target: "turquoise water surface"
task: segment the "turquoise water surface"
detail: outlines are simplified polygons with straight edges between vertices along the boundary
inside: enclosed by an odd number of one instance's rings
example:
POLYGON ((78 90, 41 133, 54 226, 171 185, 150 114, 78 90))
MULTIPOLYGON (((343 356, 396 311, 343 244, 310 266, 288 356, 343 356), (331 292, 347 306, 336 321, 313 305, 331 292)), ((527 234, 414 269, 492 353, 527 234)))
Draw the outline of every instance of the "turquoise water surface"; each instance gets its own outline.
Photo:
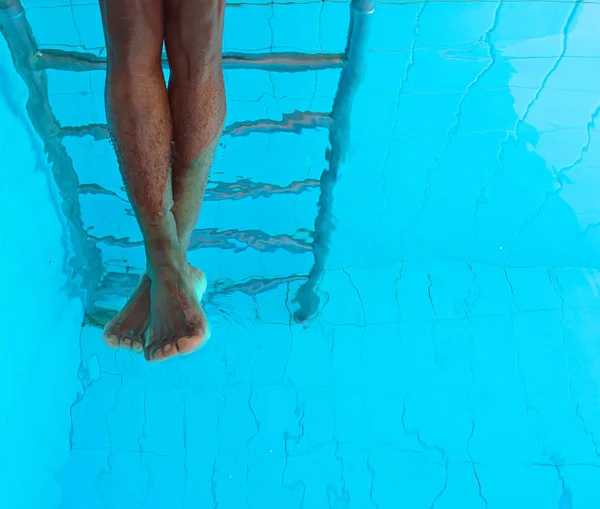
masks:
POLYGON ((102 341, 102 326, 123 304, 146 266, 141 238, 123 187, 107 132, 104 106, 105 50, 98 6, 94 0, 22 0, 0 0, 0 222, 3 347, 0 353, 0 477, 1 507, 13 509, 244 509, 422 509, 593 509, 600 506, 600 118, 600 3, 592 1, 276 1, 230 2, 226 12, 224 44, 228 115, 201 216, 191 244, 190 261, 204 270, 210 281, 204 304, 213 331, 210 343, 194 355, 152 365, 129 351, 109 349, 102 341))

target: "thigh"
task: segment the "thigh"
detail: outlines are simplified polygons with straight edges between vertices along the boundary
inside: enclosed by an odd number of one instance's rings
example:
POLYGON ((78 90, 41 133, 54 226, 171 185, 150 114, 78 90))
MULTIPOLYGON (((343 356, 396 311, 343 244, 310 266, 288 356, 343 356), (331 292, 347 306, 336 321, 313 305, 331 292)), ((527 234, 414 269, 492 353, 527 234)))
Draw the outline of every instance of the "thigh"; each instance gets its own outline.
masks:
POLYGON ((128 66, 137 63, 147 65, 149 59, 160 62, 164 37, 164 2, 169 0, 99 0, 104 30, 109 63, 115 65, 124 64, 128 66))
POLYGON ((196 65, 201 66, 208 60, 220 59, 222 50, 223 24, 225 5, 225 0, 165 0, 165 41, 167 53, 171 67, 175 72, 180 67, 186 68, 188 72, 193 72, 196 65))

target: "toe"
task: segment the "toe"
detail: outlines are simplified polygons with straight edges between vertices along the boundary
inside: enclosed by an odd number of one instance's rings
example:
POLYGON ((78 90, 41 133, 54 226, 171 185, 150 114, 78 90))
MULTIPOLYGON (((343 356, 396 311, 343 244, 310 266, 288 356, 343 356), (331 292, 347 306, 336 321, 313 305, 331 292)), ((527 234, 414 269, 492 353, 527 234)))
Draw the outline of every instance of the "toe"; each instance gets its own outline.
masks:
POLYGON ((104 342, 109 346, 113 348, 118 348, 120 344, 120 342, 119 337, 109 332, 105 331, 103 335, 104 342))
POLYGON ((170 343, 166 344, 162 347, 162 352, 165 358, 169 358, 175 356, 177 353, 177 347, 175 342, 170 343))
POLYGON ((209 336, 208 331, 202 328, 189 330, 187 335, 182 337, 178 339, 176 343, 179 353, 184 354, 191 353, 199 348, 208 340, 209 336))
POLYGON ((149 362, 158 361, 164 360, 164 355, 162 349, 157 347, 156 343, 152 343, 145 348, 145 357, 149 362))
POLYGON ((135 337, 122 337, 119 345, 123 348, 131 350, 135 352, 140 352, 142 349, 142 342, 139 337, 133 336, 135 337))
POLYGON ((143 347, 142 341, 138 339, 134 339, 132 342, 131 347, 132 350, 139 353, 140 352, 142 351, 143 347))
POLYGON ((163 355, 162 351, 158 350, 153 356, 148 356, 147 359, 150 362, 159 362, 165 360, 164 353, 163 355))
POLYGON ((177 354, 177 349, 174 341, 165 341, 152 344, 146 349, 146 357, 148 361, 161 361, 174 356, 177 354))

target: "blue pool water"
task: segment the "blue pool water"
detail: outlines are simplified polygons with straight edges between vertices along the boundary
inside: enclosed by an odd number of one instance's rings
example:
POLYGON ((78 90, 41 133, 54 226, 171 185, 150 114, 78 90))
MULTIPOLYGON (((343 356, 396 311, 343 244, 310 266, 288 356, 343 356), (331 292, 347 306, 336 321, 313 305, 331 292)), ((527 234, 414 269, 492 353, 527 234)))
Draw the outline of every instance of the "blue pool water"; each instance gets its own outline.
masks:
POLYGON ((3 507, 14 509, 219 508, 592 509, 600 499, 600 95, 600 4, 593 1, 548 1, 312 2, 232 2, 227 9, 224 39, 228 116, 189 259, 210 278, 205 307, 213 329, 212 339, 198 354, 152 365, 138 355, 104 346, 101 326, 122 306, 145 265, 143 249, 107 136, 103 98, 105 50, 98 9, 94 0, 28 0, 21 14, 16 0, 0 0, 0 233, 2 269, 0 377, 0 487, 3 507))

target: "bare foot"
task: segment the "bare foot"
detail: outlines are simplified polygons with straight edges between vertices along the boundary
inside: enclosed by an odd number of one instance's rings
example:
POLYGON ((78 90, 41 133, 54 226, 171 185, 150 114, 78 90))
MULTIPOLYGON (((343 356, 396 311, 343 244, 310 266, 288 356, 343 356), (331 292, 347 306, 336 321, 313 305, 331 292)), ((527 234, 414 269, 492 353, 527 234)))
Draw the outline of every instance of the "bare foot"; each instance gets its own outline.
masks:
MULTIPOLYGON (((151 281, 147 274, 144 274, 135 290, 121 311, 105 326, 103 337, 107 345, 115 348, 122 347, 138 352, 142 351, 145 337, 150 321, 151 281)), ((190 271, 193 281, 196 297, 199 302, 206 289, 206 277, 200 270, 190 266, 190 271)))
POLYGON ((144 273, 137 287, 121 311, 105 326, 103 336, 104 340, 109 346, 117 348, 120 347, 131 349, 138 352, 142 350, 144 334, 148 327, 149 323, 150 301, 150 292, 151 282, 148 276, 144 273))
POLYGON ((206 288, 206 279, 203 273, 190 265, 184 272, 173 269, 163 270, 152 282, 150 292, 150 301, 151 315, 147 336, 147 341, 144 349, 146 358, 150 360, 163 360, 179 354, 188 354, 202 346, 210 338, 210 329, 205 315, 200 305, 200 299, 206 288))

